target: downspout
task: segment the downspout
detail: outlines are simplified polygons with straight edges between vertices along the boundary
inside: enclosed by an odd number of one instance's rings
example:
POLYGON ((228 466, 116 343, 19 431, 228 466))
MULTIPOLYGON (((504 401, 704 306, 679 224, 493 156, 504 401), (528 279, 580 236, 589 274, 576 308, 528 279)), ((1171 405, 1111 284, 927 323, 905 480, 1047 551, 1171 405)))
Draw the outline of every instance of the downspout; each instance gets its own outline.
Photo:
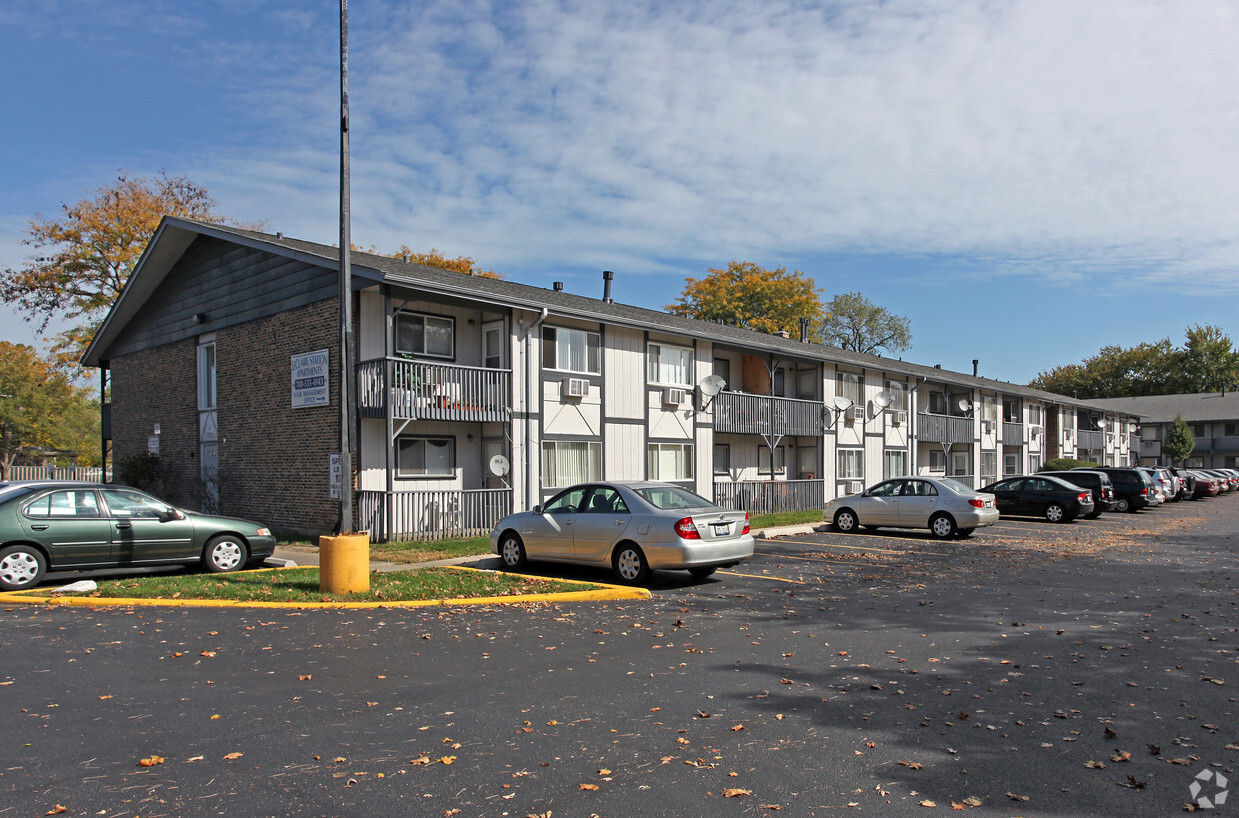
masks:
POLYGON ((533 407, 537 398, 537 372, 540 367, 535 364, 533 353, 533 343, 535 334, 548 316, 548 308, 542 307, 539 316, 527 330, 525 335, 526 353, 526 383, 524 423, 525 427, 526 470, 525 491, 525 510, 531 510, 535 504, 535 495, 534 485, 536 470, 533 431, 533 407))
POLYGON ((917 475, 919 471, 918 437, 917 433, 919 421, 919 396, 916 391, 929 380, 925 375, 909 391, 909 444, 910 456, 909 475, 917 475))

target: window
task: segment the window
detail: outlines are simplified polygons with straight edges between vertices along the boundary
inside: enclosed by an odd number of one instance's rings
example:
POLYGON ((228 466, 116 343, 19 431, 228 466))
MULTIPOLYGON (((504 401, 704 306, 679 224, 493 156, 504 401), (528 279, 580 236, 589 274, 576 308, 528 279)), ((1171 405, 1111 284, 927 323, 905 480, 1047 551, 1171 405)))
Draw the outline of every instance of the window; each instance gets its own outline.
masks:
POLYGON ((774 371, 772 383, 771 396, 786 396, 786 377, 784 368, 780 367, 774 371))
POLYGON ((113 517, 156 519, 167 512, 168 506, 144 494, 130 490, 116 489, 103 489, 102 493, 106 503, 113 517))
POLYGON ((403 477, 455 477, 454 446, 454 438, 408 437, 397 438, 397 475, 403 477))
POLYGON ((584 497, 589 488, 582 487, 562 492, 553 498, 544 505, 542 512, 546 514, 573 514, 579 512, 584 504, 584 497))
POLYGON ((609 514, 630 513, 629 508, 619 493, 614 488, 607 486, 599 486, 593 488, 589 499, 581 511, 588 513, 609 514))
POLYGON ((997 422, 997 405, 996 398, 992 396, 981 396, 981 419, 993 422, 997 422))
POLYGON ((890 393, 892 397, 892 401, 889 407, 889 411, 907 411, 908 407, 908 396, 907 383, 900 381, 891 381, 889 380, 885 382, 885 390, 890 393))
POLYGON ((1004 453, 1003 475, 1019 474, 1018 459, 1018 455, 1015 453, 1004 453))
POLYGON ((483 325, 482 361, 484 367, 492 369, 504 368, 504 344, 506 340, 503 320, 489 322, 483 325))
POLYGON ((910 497, 918 496, 923 497, 932 497, 938 495, 938 491, 934 485, 926 481, 920 480, 909 480, 904 484, 901 496, 910 497))
POLYGON ((1196 438, 1203 438, 1207 436, 1206 425, 1201 424, 1191 425, 1191 431, 1196 438))
POLYGON ((648 479, 666 481, 692 480, 693 476, 693 444, 650 443, 647 449, 647 463, 648 479))
POLYGON ((1028 423, 1032 425, 1042 426, 1042 406, 1038 405, 1030 405, 1028 408, 1028 423))
POLYGON ((884 477, 887 478, 899 477, 908 475, 907 461, 907 452, 903 450, 886 450, 884 453, 884 477))
POLYGON ((396 314, 395 333, 395 348, 397 353, 415 354, 430 357, 450 359, 454 358, 454 319, 411 312, 401 311, 396 314))
POLYGON ((216 409, 216 346, 213 342, 198 346, 197 351, 198 405, 199 410, 211 410, 216 409))
POLYGON ((730 475, 730 444, 714 444, 713 451, 713 473, 716 475, 730 475))
POLYGON ((732 383, 730 373, 731 363, 728 359, 720 358, 713 358, 713 373, 723 379, 727 384, 726 388, 730 389, 734 391, 735 387, 732 383))
POLYGON ((543 327, 543 364, 545 368, 579 373, 600 374, 600 335, 594 332, 558 327, 543 327))
POLYGON ((868 492, 868 496, 881 497, 889 497, 898 496, 904 485, 904 481, 894 480, 889 480, 871 488, 868 492))
POLYGON ((1029 472, 1034 473, 1040 470, 1042 461, 1041 460, 1041 454, 1029 454, 1029 472))
POLYGON ((837 453, 838 461, 837 478, 843 480, 849 480, 853 479, 864 480, 864 470, 863 449, 839 449, 837 453))
POLYGON ((855 405, 863 405, 863 378, 860 374, 845 372, 837 372, 837 395, 852 400, 855 405))
POLYGON ((97 518, 101 517, 95 492, 87 490, 69 490, 52 492, 37 499, 25 508, 25 516, 39 518, 97 518))
POLYGON ((1224 427, 1224 434, 1227 436, 1234 436, 1239 435, 1239 424, 1233 423, 1227 423, 1224 427))
POLYGON ((967 452, 953 452, 950 458, 951 466, 950 476, 967 476, 970 472, 970 454, 967 452))
POLYGON ((820 377, 816 371, 811 369, 802 369, 797 372, 797 392, 796 397, 803 399, 813 400, 817 398, 820 382, 820 377))
POLYGON ((1021 423, 1022 420, 1020 408, 1020 404, 1018 400, 1004 400, 1003 405, 1003 421, 1010 423, 1021 423))
POLYGON ((1157 441, 1161 440, 1161 426, 1150 425, 1142 428, 1142 439, 1146 441, 1157 441))
POLYGON ((931 472, 940 472, 945 473, 946 463, 946 457, 945 452, 932 448, 929 452, 928 462, 929 468, 931 472))
POLYGON ((987 484, 997 479, 997 452, 989 451, 983 451, 981 454, 981 476, 982 484, 987 484))
POLYGON ((570 486, 578 483, 601 479, 601 444, 597 442, 579 441, 544 441, 542 469, 544 485, 548 487, 559 487, 570 486))
POLYGON ((944 393, 935 391, 929 393, 929 413, 939 415, 947 415, 947 408, 946 397, 944 393))
POLYGON ((652 343, 649 345, 648 362, 648 380, 652 383, 692 387, 693 354, 691 349, 652 343))
MULTIPOLYGON (((768 447, 758 444, 758 474, 770 475, 771 459, 771 451, 768 447)), ((774 451, 774 465, 776 473, 785 473, 786 469, 786 449, 783 447, 777 447, 774 451)))

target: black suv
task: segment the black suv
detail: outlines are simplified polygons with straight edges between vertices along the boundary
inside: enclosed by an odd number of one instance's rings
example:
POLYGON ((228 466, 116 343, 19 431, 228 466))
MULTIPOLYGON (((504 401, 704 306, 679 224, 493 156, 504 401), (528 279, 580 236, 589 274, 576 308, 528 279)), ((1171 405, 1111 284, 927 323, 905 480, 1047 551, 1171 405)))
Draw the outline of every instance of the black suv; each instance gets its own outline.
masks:
POLYGON ((1087 469, 1079 468, 1070 471, 1090 471, 1101 472, 1109 476, 1114 486, 1115 496, 1115 510, 1121 512, 1135 512, 1150 506, 1150 496, 1154 490, 1149 477, 1134 468, 1106 467, 1091 467, 1087 469))
POLYGON ((1039 474, 1056 476, 1069 482, 1091 491, 1094 503, 1094 511, 1086 515, 1087 519, 1099 517, 1104 511, 1113 511, 1116 503, 1116 496, 1112 480, 1105 472, 1076 470, 1074 471, 1044 471, 1039 474))

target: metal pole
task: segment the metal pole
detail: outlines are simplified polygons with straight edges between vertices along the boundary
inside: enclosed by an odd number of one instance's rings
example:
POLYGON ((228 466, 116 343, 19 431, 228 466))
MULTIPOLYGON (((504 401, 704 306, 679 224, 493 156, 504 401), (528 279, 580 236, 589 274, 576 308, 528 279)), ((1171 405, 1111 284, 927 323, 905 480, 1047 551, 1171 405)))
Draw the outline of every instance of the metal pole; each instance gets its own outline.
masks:
POLYGON ((351 533, 354 529, 352 508, 353 504, 353 479, 350 411, 351 401, 350 381, 353 375, 351 287, 350 257, 351 253, 349 147, 348 67, 347 56, 347 0, 340 0, 340 83, 341 93, 340 192, 340 268, 339 283, 340 375, 339 379, 341 460, 342 474, 339 533, 351 533))

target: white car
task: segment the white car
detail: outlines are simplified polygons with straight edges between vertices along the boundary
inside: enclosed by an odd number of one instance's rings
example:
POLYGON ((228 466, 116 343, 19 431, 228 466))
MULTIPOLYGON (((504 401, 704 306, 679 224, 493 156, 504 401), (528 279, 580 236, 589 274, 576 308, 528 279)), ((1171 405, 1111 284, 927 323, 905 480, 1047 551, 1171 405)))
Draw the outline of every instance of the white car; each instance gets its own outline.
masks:
POLYGON ((994 495, 978 492, 958 481, 944 477, 912 476, 886 480, 860 493, 838 498, 826 504, 825 513, 838 532, 851 533, 861 526, 871 530, 883 527, 928 528, 936 538, 968 537, 978 527, 993 525, 1000 517, 994 495))

